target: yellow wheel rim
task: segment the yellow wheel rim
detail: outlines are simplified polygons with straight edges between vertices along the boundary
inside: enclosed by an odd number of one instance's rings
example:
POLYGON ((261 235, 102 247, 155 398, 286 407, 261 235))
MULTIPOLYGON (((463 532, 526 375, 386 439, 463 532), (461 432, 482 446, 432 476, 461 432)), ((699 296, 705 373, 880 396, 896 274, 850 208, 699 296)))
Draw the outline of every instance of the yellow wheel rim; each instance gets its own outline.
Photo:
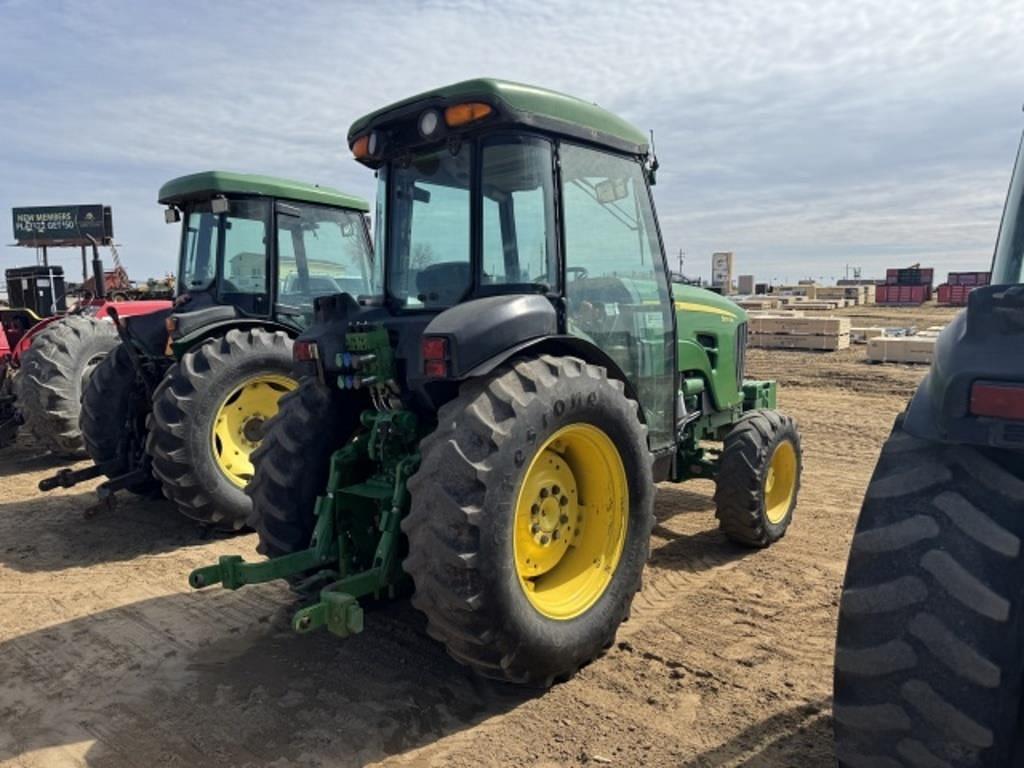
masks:
POLYGON ((796 490, 797 474, 797 460, 795 448, 790 441, 784 440, 776 448, 772 455, 764 481, 763 493, 766 516, 770 523, 777 524, 784 520, 789 513, 796 490))
POLYGON ((615 573, 623 551, 628 524, 629 502, 625 469, 620 455, 613 442, 602 430, 587 424, 574 424, 558 430, 541 445, 526 470, 516 499, 514 527, 514 558, 519 582, 529 602, 541 614, 554 620, 569 620, 580 616, 593 606, 605 592, 615 573))
POLYGON ((260 375, 248 379, 231 391, 216 411, 211 434, 211 444, 216 463, 225 476, 235 485, 243 489, 254 474, 250 456, 261 441, 264 423, 277 413, 279 399, 283 394, 296 388, 298 382, 284 375, 260 375))

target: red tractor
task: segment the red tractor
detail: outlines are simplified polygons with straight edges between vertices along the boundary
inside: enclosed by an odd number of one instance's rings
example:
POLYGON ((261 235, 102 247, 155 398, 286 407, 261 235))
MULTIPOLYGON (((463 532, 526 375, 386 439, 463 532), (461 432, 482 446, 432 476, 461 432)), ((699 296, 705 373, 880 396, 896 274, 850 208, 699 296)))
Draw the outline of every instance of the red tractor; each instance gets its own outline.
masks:
MULTIPOLYGON (((108 307, 115 307, 120 317, 148 314, 172 306, 168 300, 110 301, 102 290, 79 301, 68 311, 63 311, 64 300, 56 288, 64 283, 58 267, 33 269, 7 270, 9 290, 16 280, 21 291, 11 291, 12 298, 33 306, 0 310, 0 444, 0 448, 13 442, 19 426, 24 424, 43 446, 59 455, 77 457, 85 451, 78 424, 81 396, 90 374, 119 341, 116 327, 108 315, 108 307)), ((94 248, 93 271, 102 275, 102 265, 94 248)))

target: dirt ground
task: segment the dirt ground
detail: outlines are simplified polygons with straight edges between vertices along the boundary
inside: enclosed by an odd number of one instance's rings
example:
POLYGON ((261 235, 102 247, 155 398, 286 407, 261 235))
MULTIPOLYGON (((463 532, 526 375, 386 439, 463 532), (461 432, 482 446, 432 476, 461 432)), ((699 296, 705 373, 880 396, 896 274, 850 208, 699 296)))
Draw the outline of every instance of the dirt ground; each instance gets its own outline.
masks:
MULTIPOLYGON (((163 503, 124 499, 115 511, 87 520, 81 514, 91 501, 90 487, 40 495, 35 483, 60 463, 39 453, 29 441, 0 453, 0 766, 181 766, 200 765, 575 766, 831 766, 830 702, 834 622, 846 553, 862 495, 891 422, 926 371, 922 366, 868 365, 861 346, 835 354, 750 350, 749 374, 781 381, 781 407, 799 419, 806 468, 796 518, 786 538, 770 550, 751 552, 730 545, 716 529, 710 482, 660 487, 652 552, 643 590, 610 652, 569 681, 542 694, 481 681, 454 662, 425 634, 422 620, 406 602, 368 611, 366 632, 344 642, 324 633, 298 637, 288 629, 294 598, 279 585, 191 593, 186 584, 187 571, 229 553, 253 554, 255 535, 210 539, 163 503)), ((951 310, 855 309, 856 325, 936 325, 950 319, 951 310)))

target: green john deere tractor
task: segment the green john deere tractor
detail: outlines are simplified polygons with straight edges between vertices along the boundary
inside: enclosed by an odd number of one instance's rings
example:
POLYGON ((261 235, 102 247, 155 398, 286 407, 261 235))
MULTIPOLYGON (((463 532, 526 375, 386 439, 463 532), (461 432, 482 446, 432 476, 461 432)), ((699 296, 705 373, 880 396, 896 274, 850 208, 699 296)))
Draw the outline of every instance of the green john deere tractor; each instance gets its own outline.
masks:
POLYGON ((931 369, 887 440, 866 493, 850 552, 839 612, 834 683, 835 735, 840 766, 1024 766, 1024 402, 1024 142, 1018 154, 995 251, 991 286, 971 291, 967 307, 939 336, 931 369))
POLYGON ((251 494, 263 563, 230 556, 189 575, 193 587, 241 585, 281 578, 319 597, 294 615, 293 628, 301 633, 323 626, 343 637, 364 628, 360 598, 393 596, 412 580, 413 604, 427 616, 429 634, 444 643, 451 655, 487 676, 542 686, 569 675, 607 648, 628 613, 648 556, 656 482, 715 478, 718 519, 725 534, 742 545, 764 547, 785 535, 797 499, 801 466, 800 438, 793 420, 775 411, 776 385, 744 379, 745 313, 727 299, 684 285, 672 295, 651 194, 654 163, 644 134, 602 108, 549 90, 493 80, 471 80, 410 98, 362 118, 349 131, 355 157, 378 174, 376 269, 371 292, 319 298, 315 323, 294 344, 299 388, 286 395, 256 454, 251 494))
POLYGON ((279 395, 298 386, 292 375, 292 339, 312 321, 314 297, 327 294, 367 292, 373 283, 371 246, 366 222, 367 202, 332 189, 273 178, 222 172, 206 172, 171 180, 158 193, 169 222, 182 221, 177 299, 170 310, 117 322, 122 342, 94 371, 83 396, 81 424, 86 446, 95 466, 78 471, 64 470, 41 483, 43 490, 70 485, 103 474, 109 478, 100 488, 100 499, 110 501, 118 488, 145 494, 160 489, 186 516, 228 531, 245 526, 252 506, 243 489, 252 475, 251 453, 260 442, 265 422, 276 413, 279 395))

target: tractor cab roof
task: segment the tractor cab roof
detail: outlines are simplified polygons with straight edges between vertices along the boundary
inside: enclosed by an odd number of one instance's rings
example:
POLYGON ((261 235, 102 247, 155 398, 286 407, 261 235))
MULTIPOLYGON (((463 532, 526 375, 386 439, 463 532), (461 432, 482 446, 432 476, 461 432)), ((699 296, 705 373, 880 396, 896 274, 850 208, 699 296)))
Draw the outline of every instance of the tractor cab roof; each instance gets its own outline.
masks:
POLYGON ((159 190, 158 203, 169 205, 204 199, 217 195, 231 195, 262 196, 301 202, 306 202, 368 212, 369 208, 367 201, 332 188, 273 177, 220 171, 206 171, 177 178, 167 182, 159 190))
MULTIPOLYGON (((382 154, 387 154, 388 137, 396 138, 403 149, 437 140, 465 127, 473 129, 501 125, 531 128, 582 140, 620 152, 641 156, 648 155, 649 147, 645 133, 616 115, 596 105, 562 93, 534 86, 500 80, 483 78, 464 81, 419 94, 395 103, 360 118, 353 123, 348 134, 349 145, 376 130, 384 134, 382 154), (490 109, 482 119, 476 119, 456 127, 449 123, 439 136, 426 140, 416 131, 417 121, 424 112, 433 109, 443 114, 449 106, 486 104, 490 109)), ((380 165, 378 157, 359 158, 368 165, 380 165)))

